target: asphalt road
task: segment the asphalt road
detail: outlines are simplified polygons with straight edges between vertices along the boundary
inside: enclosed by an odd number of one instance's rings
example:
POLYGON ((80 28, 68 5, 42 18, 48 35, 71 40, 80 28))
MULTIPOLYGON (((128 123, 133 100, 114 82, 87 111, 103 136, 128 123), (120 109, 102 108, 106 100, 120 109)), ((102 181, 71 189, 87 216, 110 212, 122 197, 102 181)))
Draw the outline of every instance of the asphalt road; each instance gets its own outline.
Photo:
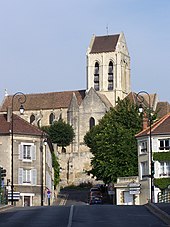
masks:
POLYGON ((142 206, 126 206, 104 205, 72 205, 70 206, 62 206, 40 207, 32 207, 14 208, 4 211, 0 213, 0 227, 62 227, 125 227, 162 227, 166 225, 148 211, 146 207, 142 206))
POLYGON ((62 190, 60 197, 53 206, 35 207, 24 207, 18 208, 16 207, 0 212, 0 227, 163 227, 167 226, 160 219, 155 216, 144 206, 119 206, 108 204, 107 198, 104 205, 87 205, 89 190, 86 190, 62 190))

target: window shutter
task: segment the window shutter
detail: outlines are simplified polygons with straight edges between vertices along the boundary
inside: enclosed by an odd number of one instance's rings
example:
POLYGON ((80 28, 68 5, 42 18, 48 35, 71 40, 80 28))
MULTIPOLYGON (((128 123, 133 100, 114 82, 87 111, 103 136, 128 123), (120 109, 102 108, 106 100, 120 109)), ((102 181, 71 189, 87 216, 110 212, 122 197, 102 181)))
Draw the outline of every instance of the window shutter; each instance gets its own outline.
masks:
POLYGON ((32 160, 36 160, 36 147, 37 146, 33 145, 31 147, 31 152, 32 160))
POLYGON ((157 152, 158 150, 158 140, 154 138, 152 140, 152 144, 153 148, 152 148, 154 152, 157 152))
POLYGON ((32 169, 32 183, 31 181, 32 185, 37 185, 37 170, 36 169, 32 169))
POLYGON ((21 144, 19 144, 19 159, 22 160, 23 158, 23 145, 21 144))
POLYGON ((18 171, 18 184, 22 184, 23 182, 23 168, 19 168, 18 171))

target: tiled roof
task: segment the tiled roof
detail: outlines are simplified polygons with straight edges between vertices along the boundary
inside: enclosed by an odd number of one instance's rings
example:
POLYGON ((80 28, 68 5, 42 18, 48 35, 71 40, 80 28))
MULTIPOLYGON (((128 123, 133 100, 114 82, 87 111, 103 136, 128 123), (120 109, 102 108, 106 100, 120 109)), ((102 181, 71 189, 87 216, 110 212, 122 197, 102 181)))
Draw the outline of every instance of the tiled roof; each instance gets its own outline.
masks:
POLYGON ((96 36, 93 43, 91 50, 90 54, 91 53, 98 53, 107 52, 111 52, 115 51, 117 43, 119 38, 119 34, 114 35, 100 36, 96 36))
POLYGON ((170 104, 167 102, 158 102, 156 109, 156 112, 158 112, 157 116, 158 114, 158 118, 160 118, 164 116, 168 113, 170 112, 170 104))
MULTIPOLYGON (((24 104, 24 109, 27 110, 53 109, 68 108, 69 105, 72 98, 73 93, 75 93, 76 96, 78 101, 78 104, 80 104, 85 96, 85 90, 75 90, 77 91, 73 91, 53 92, 48 93, 32 94, 26 94, 26 101, 24 104)), ((7 96, 4 100, 0 109, 1 113, 3 110, 3 112, 7 110, 7 107, 11 107, 12 103, 12 96, 7 96)), ((14 105, 14 111, 20 110, 19 109, 19 103, 17 99, 17 96, 15 96, 13 101, 14 105)))
MULTIPOLYGON (((43 132, 38 128, 30 124, 26 121, 20 117, 14 114, 13 117, 13 130, 14 134, 28 135, 41 136, 43 132)), ((5 134, 9 134, 11 130, 11 122, 8 122, 7 119, 7 114, 0 114, 0 135, 5 134)))
MULTIPOLYGON (((161 135, 170 134, 170 113, 169 113, 163 117, 159 120, 154 123, 151 128, 151 131, 152 135, 161 135)), ((147 127, 147 128, 137 134, 136 137, 139 137, 149 135, 150 131, 150 127, 147 127)))

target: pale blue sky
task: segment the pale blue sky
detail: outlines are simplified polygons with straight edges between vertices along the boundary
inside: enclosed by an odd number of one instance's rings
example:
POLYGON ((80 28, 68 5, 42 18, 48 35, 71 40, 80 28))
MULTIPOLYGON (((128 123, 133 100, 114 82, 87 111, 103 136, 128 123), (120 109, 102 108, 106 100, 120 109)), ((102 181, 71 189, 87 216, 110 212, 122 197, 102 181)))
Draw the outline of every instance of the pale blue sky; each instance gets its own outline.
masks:
POLYGON ((1 103, 6 89, 10 95, 21 90, 24 93, 36 93, 71 90, 86 89, 86 51, 90 42, 92 35, 107 35, 106 27, 109 26, 109 34, 116 34, 123 31, 125 35, 131 59, 131 89, 136 92, 144 90, 150 93, 157 93, 160 101, 170 101, 170 41, 170 0, 67 0, 63 1, 55 0, 0 0, 0 101, 1 103))

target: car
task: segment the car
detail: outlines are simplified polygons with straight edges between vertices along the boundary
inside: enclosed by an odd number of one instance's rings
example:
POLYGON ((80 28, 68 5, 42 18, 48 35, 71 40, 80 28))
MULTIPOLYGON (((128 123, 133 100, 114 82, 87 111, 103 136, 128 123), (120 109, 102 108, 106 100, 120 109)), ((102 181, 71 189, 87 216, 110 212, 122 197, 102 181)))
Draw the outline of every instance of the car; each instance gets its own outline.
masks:
POLYGON ((90 192, 99 191, 100 191, 100 188, 98 187, 92 187, 91 189, 90 187, 90 192))
POLYGON ((102 204, 103 202, 103 198, 102 193, 98 190, 99 191, 95 190, 97 191, 93 190, 95 191, 92 190, 90 193, 89 198, 89 203, 90 205, 97 204, 102 204))
POLYGON ((90 196, 89 205, 102 204, 103 203, 102 198, 101 196, 90 196))

